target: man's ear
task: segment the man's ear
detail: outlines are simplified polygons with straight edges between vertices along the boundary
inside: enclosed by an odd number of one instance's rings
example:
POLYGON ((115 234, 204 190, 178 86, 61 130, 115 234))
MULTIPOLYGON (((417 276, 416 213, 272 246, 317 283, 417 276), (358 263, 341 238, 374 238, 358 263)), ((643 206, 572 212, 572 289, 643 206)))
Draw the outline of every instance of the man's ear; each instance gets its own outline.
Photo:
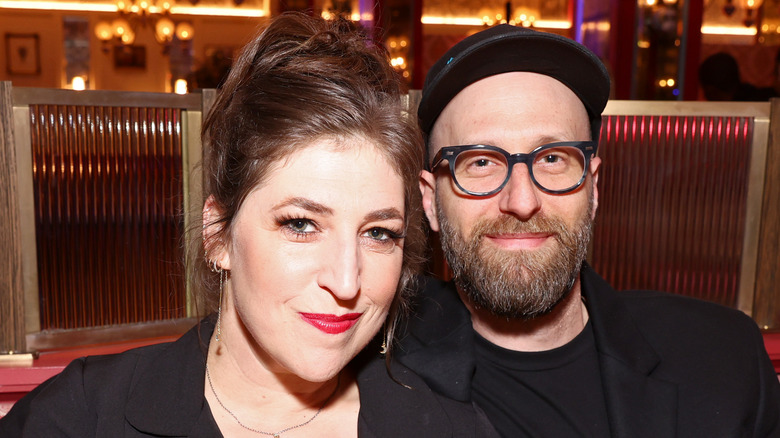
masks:
POLYGON ((422 195, 422 202, 424 210, 429 222, 432 231, 437 232, 440 230, 437 217, 435 197, 436 184, 435 177, 431 172, 424 170, 420 172, 419 184, 422 195))
POLYGON ((208 263, 215 262, 217 266, 225 270, 230 270, 230 258, 226 243, 224 234, 221 232, 223 228, 223 223, 218 220, 222 217, 222 210, 217 204, 213 196, 209 196, 204 204, 202 213, 203 227, 203 245, 208 263))
POLYGON ((592 179, 593 201, 593 209, 591 213, 593 219, 595 219, 596 213, 598 206, 598 187, 597 185, 599 177, 599 173, 601 161, 600 157, 594 156, 590 162, 590 171, 592 179))

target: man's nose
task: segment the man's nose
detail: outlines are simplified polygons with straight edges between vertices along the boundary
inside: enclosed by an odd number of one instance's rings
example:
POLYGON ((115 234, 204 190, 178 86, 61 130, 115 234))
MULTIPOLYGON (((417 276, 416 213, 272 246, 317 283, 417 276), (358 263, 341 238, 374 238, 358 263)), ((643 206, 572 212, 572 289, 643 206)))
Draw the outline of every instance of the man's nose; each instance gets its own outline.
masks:
POLYGON ((527 166, 523 163, 516 163, 513 168, 510 178, 503 190, 499 193, 500 199, 499 207, 503 213, 511 214, 521 220, 528 220, 541 209, 541 205, 540 192, 532 180, 527 166))

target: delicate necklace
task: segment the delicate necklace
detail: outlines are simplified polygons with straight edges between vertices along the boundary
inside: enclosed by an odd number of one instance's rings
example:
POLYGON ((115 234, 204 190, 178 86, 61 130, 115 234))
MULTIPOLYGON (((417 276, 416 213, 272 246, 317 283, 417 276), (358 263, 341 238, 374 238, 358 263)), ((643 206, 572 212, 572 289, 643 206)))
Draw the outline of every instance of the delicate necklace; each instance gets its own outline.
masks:
POLYGON ((206 376, 211 390, 220 406, 233 417, 236 422, 243 428, 258 434, 267 435, 276 438, 280 438, 281 434, 292 430, 298 428, 305 426, 314 420, 321 412, 335 395, 339 389, 340 383, 340 374, 338 375, 336 388, 334 390, 324 402, 313 416, 304 422, 284 429, 277 432, 269 432, 263 431, 249 427, 242 423, 234 413, 223 404, 214 388, 210 375, 208 363, 205 364, 206 376))

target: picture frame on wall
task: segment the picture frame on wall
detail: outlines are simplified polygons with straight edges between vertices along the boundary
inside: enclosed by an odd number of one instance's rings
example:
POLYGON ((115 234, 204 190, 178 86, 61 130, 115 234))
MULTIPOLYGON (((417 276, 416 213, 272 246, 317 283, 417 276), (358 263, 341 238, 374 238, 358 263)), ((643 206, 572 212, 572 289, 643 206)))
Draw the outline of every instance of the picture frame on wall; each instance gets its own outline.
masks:
POLYGON ((7 70, 10 75, 39 75, 41 72, 39 35, 33 33, 27 34, 5 33, 6 57, 6 62, 7 70))
POLYGON ((146 69, 146 46, 130 45, 119 45, 114 47, 113 56, 114 54, 114 67, 118 69, 130 68, 141 69, 146 69))

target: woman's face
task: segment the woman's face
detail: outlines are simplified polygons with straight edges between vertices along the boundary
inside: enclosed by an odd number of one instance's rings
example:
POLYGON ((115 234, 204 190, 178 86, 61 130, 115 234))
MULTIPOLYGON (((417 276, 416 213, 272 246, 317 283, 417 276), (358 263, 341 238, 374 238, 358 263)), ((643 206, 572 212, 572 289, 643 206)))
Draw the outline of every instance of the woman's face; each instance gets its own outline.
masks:
POLYGON ((317 141, 297 151, 269 172, 264 183, 250 193, 236 215, 228 241, 215 255, 222 268, 230 271, 222 312, 221 335, 229 351, 244 347, 267 369, 275 373, 291 373, 310 381, 324 381, 334 376, 358 353, 381 328, 394 297, 402 268, 404 221, 404 189, 402 180, 371 142, 359 138, 337 144, 328 140, 317 141))

